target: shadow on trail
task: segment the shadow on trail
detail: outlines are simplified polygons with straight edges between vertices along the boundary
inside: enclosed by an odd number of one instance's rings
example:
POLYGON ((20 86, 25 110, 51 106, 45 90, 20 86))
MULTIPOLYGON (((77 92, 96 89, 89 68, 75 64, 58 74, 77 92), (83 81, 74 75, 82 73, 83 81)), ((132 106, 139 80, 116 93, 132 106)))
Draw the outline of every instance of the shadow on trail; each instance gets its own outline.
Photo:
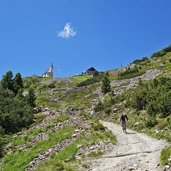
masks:
POLYGON ((137 133, 131 132, 126 132, 126 134, 135 134, 137 133))

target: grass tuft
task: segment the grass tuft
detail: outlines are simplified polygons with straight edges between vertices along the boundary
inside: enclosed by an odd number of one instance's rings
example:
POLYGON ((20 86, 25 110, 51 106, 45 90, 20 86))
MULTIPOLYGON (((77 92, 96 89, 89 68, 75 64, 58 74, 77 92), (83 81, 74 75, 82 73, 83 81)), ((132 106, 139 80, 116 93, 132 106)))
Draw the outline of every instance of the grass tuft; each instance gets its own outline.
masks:
POLYGON ((169 161, 169 158, 171 158, 171 147, 170 147, 168 148, 167 148, 163 150, 162 150, 160 158, 162 164, 165 165, 171 165, 171 161, 169 161))

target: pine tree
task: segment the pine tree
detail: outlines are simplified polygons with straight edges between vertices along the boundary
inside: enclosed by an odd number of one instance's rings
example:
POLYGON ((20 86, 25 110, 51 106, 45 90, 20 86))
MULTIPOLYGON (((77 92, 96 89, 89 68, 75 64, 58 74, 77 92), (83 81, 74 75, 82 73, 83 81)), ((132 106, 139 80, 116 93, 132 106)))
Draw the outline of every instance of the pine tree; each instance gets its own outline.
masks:
POLYGON ((23 82, 21 76, 21 74, 19 73, 17 73, 14 78, 13 81, 13 86, 15 94, 17 94, 20 88, 21 90, 23 87, 23 82))
POLYGON ((110 81, 108 75, 109 74, 106 74, 103 79, 102 82, 101 88, 102 92, 106 94, 106 93, 111 91, 110 81))
POLYGON ((35 102, 36 98, 35 94, 32 88, 30 88, 27 96, 26 97, 27 101, 30 105, 31 107, 35 107, 36 106, 35 102))
MULTIPOLYGON (((22 80, 21 75, 20 73, 17 73, 13 80, 13 75, 11 71, 8 71, 3 77, 0 88, 0 135, 4 133, 16 132, 20 130, 24 127, 28 127, 33 121, 33 107, 35 107, 35 100, 36 98, 33 90, 29 90, 28 94, 27 96, 23 96, 23 84, 22 80)), ((0 149, 0 156, 1 154, 1 147, 0 149)), ((1 141, 0 144, 1 146, 1 141)))
POLYGON ((13 75, 12 71, 8 71, 5 76, 4 74, 3 77, 1 81, 2 88, 12 90, 13 92, 13 79, 12 81, 13 75))

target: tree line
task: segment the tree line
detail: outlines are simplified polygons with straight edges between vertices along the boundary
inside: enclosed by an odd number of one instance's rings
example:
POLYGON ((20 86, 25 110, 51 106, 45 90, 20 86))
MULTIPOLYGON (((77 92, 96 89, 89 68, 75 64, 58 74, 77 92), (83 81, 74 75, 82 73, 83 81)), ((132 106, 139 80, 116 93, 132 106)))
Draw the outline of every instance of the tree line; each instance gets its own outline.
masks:
POLYGON ((13 75, 12 71, 8 71, 3 77, 0 83, 0 133, 1 135, 5 134, 12 133, 19 131, 24 127, 28 127, 32 122, 33 124, 33 110, 35 106, 35 102, 36 98, 33 90, 29 89, 27 93, 24 93, 23 90, 24 86, 23 85, 23 81, 20 73, 17 73, 14 78, 13 75))

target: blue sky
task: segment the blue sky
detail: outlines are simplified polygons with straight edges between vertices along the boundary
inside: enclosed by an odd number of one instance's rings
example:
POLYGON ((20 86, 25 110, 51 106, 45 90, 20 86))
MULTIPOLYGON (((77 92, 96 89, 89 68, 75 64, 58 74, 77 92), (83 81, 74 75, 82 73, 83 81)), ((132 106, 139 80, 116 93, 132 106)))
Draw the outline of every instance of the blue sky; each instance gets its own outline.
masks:
POLYGON ((163 48, 171 44, 171 15, 170 13, 171 1, 169 0, 85 0, 2 0, 0 3, 0 77, 5 74, 8 70, 12 70, 14 74, 20 72, 23 77, 35 74, 42 75, 49 67, 52 62, 54 66, 54 77, 65 77, 80 73, 92 66, 101 71, 118 68, 122 65, 126 65, 134 60, 145 56, 149 56, 154 52, 163 48))

